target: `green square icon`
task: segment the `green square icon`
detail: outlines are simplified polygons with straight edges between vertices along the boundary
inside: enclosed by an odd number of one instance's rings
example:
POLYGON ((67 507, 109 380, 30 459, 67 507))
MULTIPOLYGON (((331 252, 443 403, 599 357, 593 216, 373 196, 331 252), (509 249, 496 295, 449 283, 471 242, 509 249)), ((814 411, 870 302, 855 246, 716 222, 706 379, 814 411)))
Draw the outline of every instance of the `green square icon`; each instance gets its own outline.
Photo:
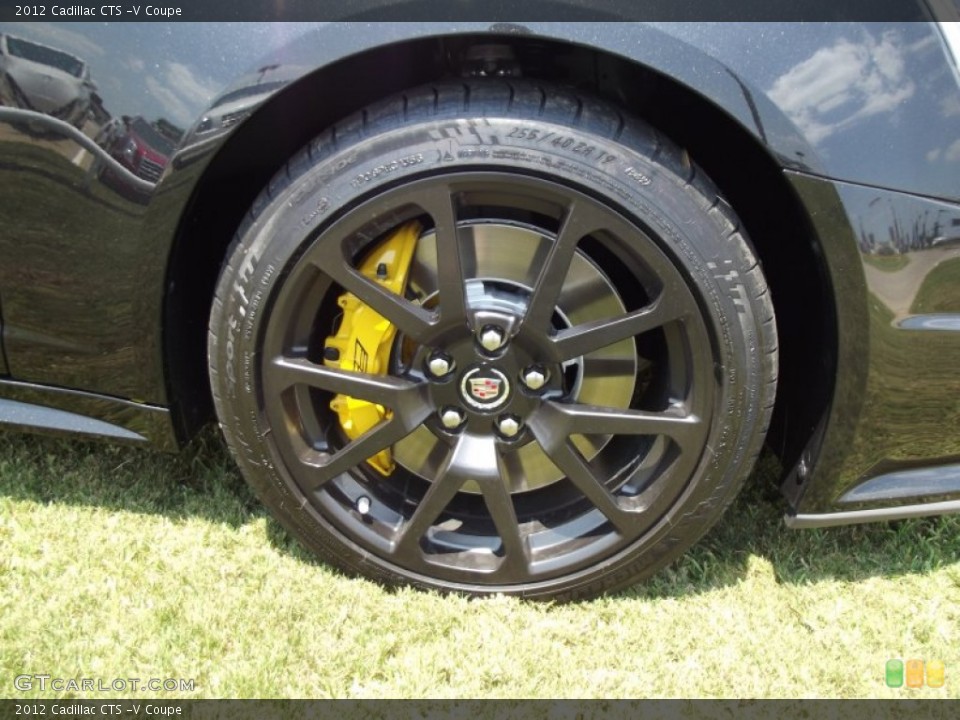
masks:
POLYGON ((903 686, 904 680, 904 664, 902 660, 898 659, 889 659, 886 664, 886 683, 888 687, 894 688, 903 686))

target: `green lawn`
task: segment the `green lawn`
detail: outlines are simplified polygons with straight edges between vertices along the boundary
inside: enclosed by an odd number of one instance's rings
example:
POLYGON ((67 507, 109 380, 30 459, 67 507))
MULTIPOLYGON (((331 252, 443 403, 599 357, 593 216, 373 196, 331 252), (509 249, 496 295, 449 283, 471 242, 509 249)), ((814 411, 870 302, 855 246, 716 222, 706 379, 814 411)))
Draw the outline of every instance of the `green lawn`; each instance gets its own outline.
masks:
POLYGON ((218 439, 211 432, 180 456, 160 456, 138 450, 11 434, 0 434, 0 697, 57 696, 50 692, 17 693, 12 678, 22 673, 60 677, 194 679, 197 691, 168 697, 641 697, 645 696, 808 697, 960 697, 960 518, 945 518, 819 531, 788 531, 781 522, 782 506, 771 486, 775 465, 768 459, 725 519, 692 553, 648 583, 612 597, 570 605, 537 604, 504 597, 476 600, 403 589, 393 591, 342 575, 306 556, 261 510, 235 472, 218 439), (888 689, 884 681, 884 663, 891 657, 944 660, 947 684, 941 689, 888 689))

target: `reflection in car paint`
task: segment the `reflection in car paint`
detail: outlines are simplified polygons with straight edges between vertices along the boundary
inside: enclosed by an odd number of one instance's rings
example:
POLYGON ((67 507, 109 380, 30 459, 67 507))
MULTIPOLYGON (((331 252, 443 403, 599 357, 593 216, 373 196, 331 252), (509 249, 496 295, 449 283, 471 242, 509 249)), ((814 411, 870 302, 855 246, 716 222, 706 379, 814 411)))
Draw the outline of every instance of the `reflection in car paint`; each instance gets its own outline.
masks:
MULTIPOLYGON (((152 190, 155 184, 134 175, 125 167, 119 163, 101 147, 87 136, 60 120, 36 112, 10 108, 0 107, 0 122, 13 126, 26 125, 33 128, 40 128, 51 135, 69 139, 79 147, 80 151, 73 147, 69 148, 69 154, 64 154, 73 164, 86 171, 86 175, 97 174, 104 165, 110 166, 111 172, 123 178, 123 182, 131 188, 142 192, 152 190), (91 163, 84 153, 89 154, 93 159, 91 163)), ((53 152, 65 150, 59 144, 49 143, 53 152)), ((89 186, 89 178, 80 184, 89 186)))
POLYGON ((906 470, 897 470, 885 473, 881 470, 878 476, 857 486, 840 497, 839 502, 847 504, 902 499, 935 499, 960 493, 960 465, 945 465, 934 467, 928 467, 906 470))
POLYGON ((112 157, 137 176, 151 183, 158 183, 174 151, 175 144, 183 134, 182 130, 168 123, 155 125, 140 117, 131 118, 123 117, 121 123, 104 139, 105 147, 112 157))
POLYGON ((955 332, 960 332, 960 315, 956 314, 949 315, 945 314, 940 315, 936 314, 922 315, 905 318, 899 322, 899 327, 909 330, 939 330, 955 332))
POLYGON ((4 103, 49 114, 82 129, 90 111, 96 86, 90 78, 90 69, 83 60, 62 50, 3 33, 0 37, 0 73, 3 77, 1 87, 5 96, 4 103))

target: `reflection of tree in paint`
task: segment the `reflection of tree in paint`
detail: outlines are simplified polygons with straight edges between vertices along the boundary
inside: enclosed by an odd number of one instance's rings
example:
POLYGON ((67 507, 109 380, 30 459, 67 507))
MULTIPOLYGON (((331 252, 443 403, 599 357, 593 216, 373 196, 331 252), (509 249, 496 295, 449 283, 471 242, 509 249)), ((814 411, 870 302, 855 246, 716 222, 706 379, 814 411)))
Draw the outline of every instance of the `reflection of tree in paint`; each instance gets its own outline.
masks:
POLYGON ((960 213, 951 208, 944 207, 933 210, 927 201, 921 206, 911 198, 898 198, 892 195, 878 196, 872 198, 857 218, 858 245, 861 252, 872 254, 896 254, 953 244, 960 244, 960 213))

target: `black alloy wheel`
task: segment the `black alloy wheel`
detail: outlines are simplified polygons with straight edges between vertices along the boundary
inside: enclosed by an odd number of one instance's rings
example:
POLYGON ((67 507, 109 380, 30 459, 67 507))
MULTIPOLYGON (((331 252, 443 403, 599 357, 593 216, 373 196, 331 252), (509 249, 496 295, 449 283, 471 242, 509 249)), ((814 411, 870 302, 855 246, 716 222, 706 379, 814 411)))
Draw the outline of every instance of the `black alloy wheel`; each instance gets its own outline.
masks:
POLYGON ((424 88, 381 103, 331 129, 291 161, 259 198, 239 233, 219 283, 210 324, 210 373, 221 425, 246 477, 283 526, 328 562, 384 582, 471 592, 510 592, 536 597, 582 598, 627 585, 656 571, 696 541, 719 517, 750 471, 769 421, 776 379, 776 338, 772 304, 760 269, 732 211, 690 159, 651 128, 608 105, 560 88, 478 81, 424 88), (387 262, 373 276, 363 265, 387 247, 408 247, 408 259, 382 254, 405 276, 400 292, 385 285, 387 262), (378 345, 345 330, 358 326, 378 345))

